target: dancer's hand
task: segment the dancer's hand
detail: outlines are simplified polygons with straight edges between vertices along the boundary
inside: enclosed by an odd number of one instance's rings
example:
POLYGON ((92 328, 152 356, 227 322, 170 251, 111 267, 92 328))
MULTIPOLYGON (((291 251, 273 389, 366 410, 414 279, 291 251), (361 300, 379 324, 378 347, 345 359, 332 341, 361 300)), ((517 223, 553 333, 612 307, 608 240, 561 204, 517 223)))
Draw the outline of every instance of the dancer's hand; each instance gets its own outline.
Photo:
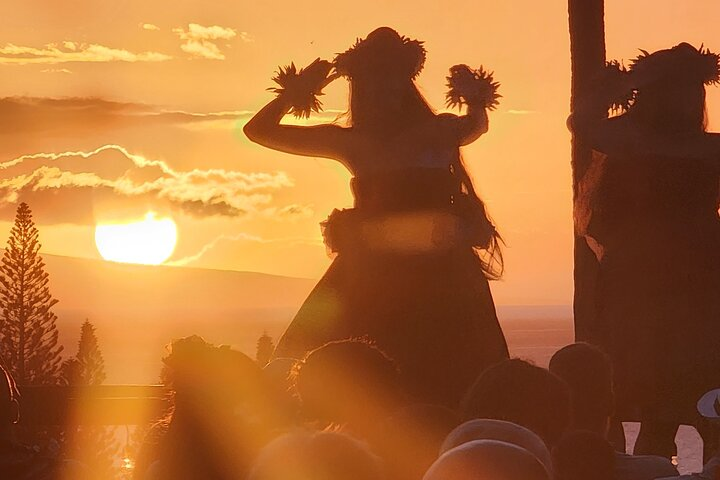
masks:
POLYGON ((322 89, 333 80, 333 76, 329 76, 333 66, 330 62, 318 58, 308 66, 298 71, 294 63, 280 68, 272 80, 280 86, 268 89, 277 94, 284 107, 289 107, 292 114, 299 118, 308 118, 312 112, 320 112, 323 106, 317 97, 322 95, 322 89))
POLYGON ((309 65, 300 71, 300 76, 307 80, 308 84, 317 86, 315 91, 318 93, 339 76, 336 74, 330 75, 330 73, 334 67, 331 62, 318 58, 309 65))

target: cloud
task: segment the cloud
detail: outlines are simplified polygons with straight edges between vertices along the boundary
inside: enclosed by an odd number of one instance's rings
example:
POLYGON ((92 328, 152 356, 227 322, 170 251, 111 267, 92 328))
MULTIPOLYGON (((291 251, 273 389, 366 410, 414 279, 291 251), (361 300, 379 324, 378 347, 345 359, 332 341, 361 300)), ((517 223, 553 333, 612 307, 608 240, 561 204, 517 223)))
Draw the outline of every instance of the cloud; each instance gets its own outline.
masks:
POLYGON ((182 125, 206 123, 215 125, 220 121, 223 126, 232 125, 240 118, 252 116, 252 111, 191 112, 179 110, 167 110, 151 105, 121 102, 91 97, 56 98, 18 97, 0 98, 0 136, 33 135, 81 135, 106 129, 114 129, 155 125, 182 125))
POLYGON ((275 219, 298 218, 306 218, 310 217, 315 213, 311 206, 303 205, 293 204, 282 207, 269 207, 263 210, 264 215, 275 219))
POLYGON ((68 74, 72 74, 72 71, 66 68, 47 68, 49 69, 45 69, 41 70, 41 73, 57 73, 68 74))
POLYGON ((168 60, 173 57, 162 53, 150 51, 138 53, 134 53, 124 49, 113 48, 98 44, 87 44, 68 41, 63 41, 62 45, 54 44, 48 44, 41 48, 25 46, 18 46, 9 42, 0 48, 0 65, 54 64, 76 62, 159 62, 168 60))
POLYGON ((304 213, 302 207, 276 207, 272 205, 274 191, 293 186, 293 182, 285 172, 244 172, 219 169, 195 169, 188 171, 178 171, 162 160, 151 159, 131 152, 119 145, 105 145, 92 151, 73 151, 24 155, 0 164, 0 215, 10 219, 17 203, 23 200, 31 205, 40 223, 66 223, 95 224, 95 208, 99 206, 127 209, 176 210, 198 218, 214 216, 237 217, 254 214, 263 215, 266 209, 275 208, 280 215, 291 216, 304 213))
MULTIPOLYGON (((216 42, 218 40, 229 40, 237 36, 236 30, 231 28, 216 25, 212 26, 204 26, 194 23, 190 23, 187 29, 181 28, 176 28, 172 31, 177 34, 183 42, 181 45, 182 50, 194 57, 217 60, 224 60, 225 56, 221 51, 216 42)), ((240 39, 246 42, 252 41, 251 37, 245 32, 240 32, 240 39)))
POLYGON ((160 29, 158 26, 150 23, 142 23, 141 26, 142 29, 150 31, 159 31, 160 29))
POLYGON ((232 235, 223 234, 217 237, 212 240, 195 253, 167 263, 168 265, 179 266, 185 266, 200 260, 211 251, 217 248, 219 244, 227 242, 246 242, 262 244, 278 244, 322 246, 323 242, 317 238, 308 238, 296 237, 268 239, 246 233, 241 233, 232 235))
POLYGON ((187 53, 191 54, 192 56, 209 59, 220 60, 224 60, 225 58, 224 54, 220 52, 219 48, 214 43, 203 41, 202 42, 196 41, 190 41, 181 45, 181 49, 187 53))
POLYGON ((239 36, 242 41, 247 43, 251 43, 255 41, 254 37, 247 32, 243 31, 241 31, 240 33, 239 31, 239 36))
POLYGON ((537 113, 536 111, 532 110, 512 109, 509 110, 507 110, 508 115, 509 114, 518 115, 527 115, 537 113))

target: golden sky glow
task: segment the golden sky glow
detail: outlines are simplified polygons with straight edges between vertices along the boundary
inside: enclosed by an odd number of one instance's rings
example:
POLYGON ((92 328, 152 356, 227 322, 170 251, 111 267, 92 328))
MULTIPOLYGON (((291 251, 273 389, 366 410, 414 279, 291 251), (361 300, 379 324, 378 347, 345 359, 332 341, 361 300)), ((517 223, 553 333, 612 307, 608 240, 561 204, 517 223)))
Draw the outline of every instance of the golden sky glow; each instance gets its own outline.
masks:
MULTIPOLYGON (((570 77, 566 1, 439 2, 435 0, 349 3, 325 0, 310 2, 198 2, 193 0, 104 2, 81 0, 58 2, 11 0, 3 3, 0 34, 0 240, 6 236, 18 197, 26 200, 34 210, 45 252, 79 257, 100 258, 94 243, 95 225, 141 218, 149 211, 174 218, 180 237, 169 264, 319 277, 329 264, 317 225, 335 208, 350 205, 349 176, 336 162, 280 154, 252 144, 241 133, 242 122, 272 97, 266 90, 276 66, 292 61, 302 65, 317 57, 330 58, 379 25, 389 25, 408 36, 425 40, 429 58, 418 80, 426 97, 438 110, 443 107, 447 68, 456 63, 487 66, 501 83, 502 104, 490 117, 490 132, 463 152, 479 190, 507 243, 505 280, 492 284, 498 304, 570 304, 572 285, 572 243, 569 135, 564 124, 568 113, 570 77)), ((720 3, 715 0, 605 0, 608 58, 631 59, 639 48, 654 50, 686 41, 720 51, 720 3)), ((347 108, 347 83, 335 81, 322 99, 327 110, 318 120, 331 121, 347 108)), ((711 88, 707 93, 711 130, 720 104, 720 91, 711 88)))

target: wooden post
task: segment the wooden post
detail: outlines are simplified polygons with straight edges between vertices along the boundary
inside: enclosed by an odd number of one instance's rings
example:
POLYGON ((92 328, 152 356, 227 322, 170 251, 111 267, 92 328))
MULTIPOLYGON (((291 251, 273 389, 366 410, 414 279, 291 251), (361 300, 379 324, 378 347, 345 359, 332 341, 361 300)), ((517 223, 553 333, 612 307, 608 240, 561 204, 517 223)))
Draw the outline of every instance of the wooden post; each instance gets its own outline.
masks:
MULTIPOLYGON (((568 0, 569 26, 571 54, 571 111, 575 110, 575 106, 591 87, 592 80, 604 64, 606 59, 604 25, 604 0, 568 0)), ((595 294, 598 271, 598 262, 583 237, 576 233, 574 247, 574 302, 573 307, 576 339, 592 342, 596 319, 596 305, 595 294)), ((577 198, 579 182, 590 164, 591 156, 591 148, 580 139, 573 136, 572 147, 573 201, 577 198)))

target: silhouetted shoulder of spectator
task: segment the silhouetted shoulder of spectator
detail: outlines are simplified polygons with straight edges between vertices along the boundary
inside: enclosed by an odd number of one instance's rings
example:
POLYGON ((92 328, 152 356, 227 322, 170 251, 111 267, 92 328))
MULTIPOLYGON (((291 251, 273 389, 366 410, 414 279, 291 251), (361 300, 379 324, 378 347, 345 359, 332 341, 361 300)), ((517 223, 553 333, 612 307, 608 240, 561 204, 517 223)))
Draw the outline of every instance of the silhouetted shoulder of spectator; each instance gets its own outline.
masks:
POLYGON ((6 445, 0 448, 0 470, 2 478, 29 480, 44 480, 59 479, 61 474, 61 468, 62 464, 55 459, 42 456, 29 447, 15 444, 11 445, 6 445))
POLYGON ((219 479, 242 478, 261 445, 265 443, 267 436, 264 423, 267 393, 262 372, 256 362, 245 355, 226 346, 214 346, 196 335, 172 342, 170 354, 164 360, 168 384, 173 392, 173 410, 169 418, 158 424, 144 444, 146 448, 142 458, 144 472, 138 472, 137 479, 219 479))
POLYGON ((691 474, 665 477, 658 478, 657 480, 717 480, 720 476, 720 456, 716 455, 709 460, 704 466, 703 470, 700 472, 691 474))
POLYGON ((426 473, 422 480, 549 480, 550 477, 541 462, 532 454, 519 446, 504 442, 492 440, 477 440, 465 443, 446 452, 437 459, 426 473))
POLYGON ((631 455, 619 452, 616 452, 615 467, 615 480, 652 480, 663 477, 670 477, 677 476, 678 472, 676 468, 668 458, 651 455, 631 455))
MULTIPOLYGON (((564 347, 557 351, 550 360, 549 369, 564 380, 570 386, 572 401, 572 429, 591 431, 603 437, 607 436, 609 422, 614 409, 613 372, 610 358, 598 348, 586 343, 575 343, 564 347)), ((677 471, 668 459, 656 456, 636 456, 615 452, 615 479, 620 480, 652 480, 658 477, 677 475, 677 471)))
POLYGON ((555 474, 554 480, 604 480, 617 479, 614 475, 615 467, 615 451, 608 441, 598 433, 586 431, 575 431, 563 437, 552 451, 555 474))
POLYGON ((570 424, 571 406, 570 389, 564 381, 547 370, 519 359, 510 359, 491 366, 479 376, 467 393, 462 403, 462 415, 464 419, 484 418, 504 420, 526 427, 540 436, 551 449, 560 438, 570 424))
POLYGON ((263 449, 251 470, 247 480, 314 480, 331 479, 354 480, 385 480, 381 460, 371 452, 365 444, 345 434, 337 432, 297 432, 284 435, 271 442, 263 449))
POLYGON ((440 448, 440 455, 465 443, 477 440, 494 440, 509 443, 527 450, 539 460, 547 470, 549 476, 552 476, 553 468, 551 455, 543 440, 535 433, 524 427, 507 421, 491 419, 474 419, 466 422, 455 428, 445 439, 440 448))

